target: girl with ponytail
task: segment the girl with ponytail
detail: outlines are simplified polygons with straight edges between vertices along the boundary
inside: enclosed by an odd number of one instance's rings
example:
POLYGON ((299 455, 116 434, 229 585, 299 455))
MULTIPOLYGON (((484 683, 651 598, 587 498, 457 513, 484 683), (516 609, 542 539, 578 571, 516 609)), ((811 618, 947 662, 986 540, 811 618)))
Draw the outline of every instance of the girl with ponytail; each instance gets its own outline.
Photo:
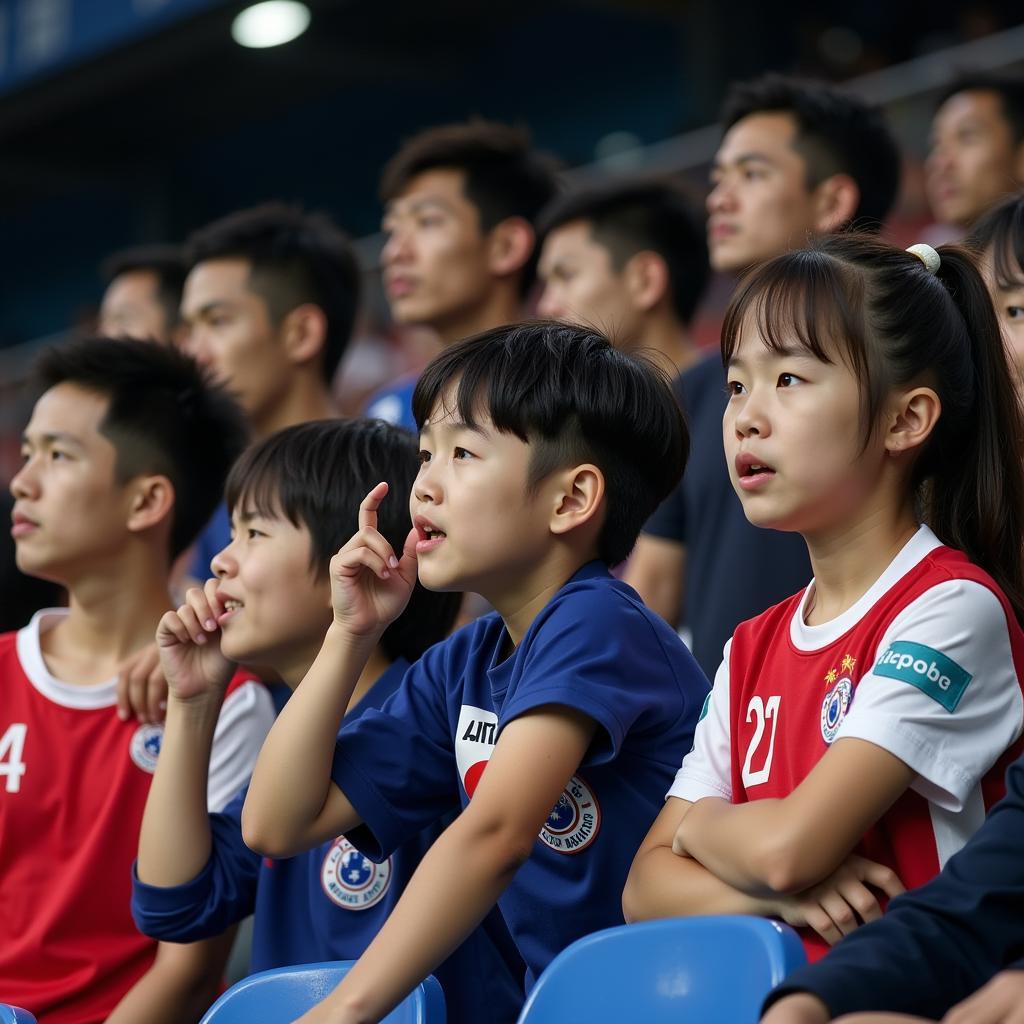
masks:
POLYGON ((742 281, 726 316, 722 345, 730 396, 722 426, 730 475, 749 520, 759 526, 800 532, 807 544, 815 577, 806 590, 738 627, 726 649, 694 740, 661 813, 635 859, 623 900, 627 918, 716 913, 749 913, 782 918, 800 928, 811 960, 863 922, 880 916, 888 897, 930 880, 980 825, 988 807, 1002 796, 1004 767, 1022 750, 1024 651, 1024 425, 992 303, 966 249, 917 246, 905 252, 866 235, 835 235, 757 267, 742 281))

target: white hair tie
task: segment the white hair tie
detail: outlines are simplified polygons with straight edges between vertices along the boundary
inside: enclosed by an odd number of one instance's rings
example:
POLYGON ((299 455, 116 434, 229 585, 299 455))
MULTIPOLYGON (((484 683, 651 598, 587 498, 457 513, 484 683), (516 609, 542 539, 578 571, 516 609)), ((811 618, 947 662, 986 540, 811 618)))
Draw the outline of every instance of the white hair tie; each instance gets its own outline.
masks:
POLYGON ((918 257, 922 262, 929 273, 936 274, 941 264, 941 258, 937 251, 930 245, 926 243, 918 243, 908 247, 906 251, 918 257))

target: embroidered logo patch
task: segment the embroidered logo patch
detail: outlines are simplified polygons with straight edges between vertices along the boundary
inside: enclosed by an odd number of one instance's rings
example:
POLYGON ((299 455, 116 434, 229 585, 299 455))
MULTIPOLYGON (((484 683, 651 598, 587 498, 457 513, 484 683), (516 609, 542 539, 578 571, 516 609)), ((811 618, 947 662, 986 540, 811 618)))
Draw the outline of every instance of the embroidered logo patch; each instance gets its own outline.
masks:
POLYGON ((580 776, 573 776, 548 818, 539 835, 539 839, 552 850, 564 854, 576 854, 587 848, 597 836, 601 822, 600 807, 591 789, 580 776))
POLYGON ((352 911, 365 910, 377 904, 388 892, 392 874, 391 858, 380 864, 374 863, 353 847, 347 839, 340 837, 333 842, 324 859, 321 870, 322 887, 327 896, 339 907, 352 911))
POLYGON ((846 677, 841 677, 826 695, 822 704, 820 724, 822 737, 826 744, 831 744, 834 740, 845 717, 852 699, 853 689, 851 680, 846 677))
POLYGON ((955 711, 972 676, 954 661, 931 647, 908 641, 894 641, 880 658, 873 671, 877 675, 899 680, 913 685, 933 699, 951 713, 955 711))
POLYGON ((129 750, 132 761, 141 769, 146 772, 152 774, 155 770, 162 743, 163 729, 163 724, 147 724, 139 726, 132 737, 129 750))

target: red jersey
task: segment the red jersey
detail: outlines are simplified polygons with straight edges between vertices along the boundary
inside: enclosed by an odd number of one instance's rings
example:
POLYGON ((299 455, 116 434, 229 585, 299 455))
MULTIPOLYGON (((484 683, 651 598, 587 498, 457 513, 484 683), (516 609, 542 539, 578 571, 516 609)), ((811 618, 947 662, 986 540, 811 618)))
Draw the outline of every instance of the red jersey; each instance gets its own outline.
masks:
MULTIPOLYGON (((908 889, 930 880, 980 825, 988 808, 1003 795, 1005 767, 1022 752, 1024 636, 1009 603, 990 576, 922 527, 880 578, 853 607, 831 622, 809 627, 804 621, 813 586, 737 628, 688 755, 669 794, 688 800, 717 795, 735 802, 787 796, 806 777, 836 739, 864 739, 893 753, 918 773, 913 784, 865 835, 855 852, 892 868, 908 889)), ((803 937, 810 959, 822 956, 828 946, 808 929, 803 937)), ((842 792, 836 793, 836 808, 842 807, 842 792)))
MULTIPOLYGON (((137 931, 130 914, 131 874, 144 807, 159 751, 163 728, 117 718, 114 681, 92 686, 69 685, 50 676, 40 651, 39 634, 66 612, 41 612, 21 631, 0 636, 0 913, 4 934, 0 944, 0 1000, 27 1008, 47 1024, 100 1024, 153 962, 157 943, 137 931)), ((267 689, 247 674, 238 673, 229 685, 217 730, 209 791, 218 810, 245 782, 273 717, 267 689)))

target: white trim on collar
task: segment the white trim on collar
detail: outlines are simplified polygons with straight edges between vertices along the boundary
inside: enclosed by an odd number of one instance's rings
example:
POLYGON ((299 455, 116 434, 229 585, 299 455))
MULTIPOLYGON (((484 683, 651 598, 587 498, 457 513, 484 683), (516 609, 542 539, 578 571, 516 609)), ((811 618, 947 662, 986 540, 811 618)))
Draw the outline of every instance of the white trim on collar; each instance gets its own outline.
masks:
POLYGON ((18 631, 16 640, 18 657, 26 676, 33 687, 44 696, 58 705, 79 710, 92 710, 115 706, 116 702, 116 679, 90 685, 77 685, 66 683, 52 676, 47 667, 41 651, 40 636, 68 615, 67 609, 56 608, 39 610, 27 625, 18 631))
POLYGON ((790 622, 790 638, 794 646, 800 651, 812 651, 820 649, 836 641, 861 620, 882 596, 926 556, 943 544, 926 525, 921 525, 913 536, 898 553, 883 573, 855 604, 835 618, 827 622, 812 626, 805 622, 806 609, 812 596, 815 584, 813 578, 805 590, 798 607, 790 622))

